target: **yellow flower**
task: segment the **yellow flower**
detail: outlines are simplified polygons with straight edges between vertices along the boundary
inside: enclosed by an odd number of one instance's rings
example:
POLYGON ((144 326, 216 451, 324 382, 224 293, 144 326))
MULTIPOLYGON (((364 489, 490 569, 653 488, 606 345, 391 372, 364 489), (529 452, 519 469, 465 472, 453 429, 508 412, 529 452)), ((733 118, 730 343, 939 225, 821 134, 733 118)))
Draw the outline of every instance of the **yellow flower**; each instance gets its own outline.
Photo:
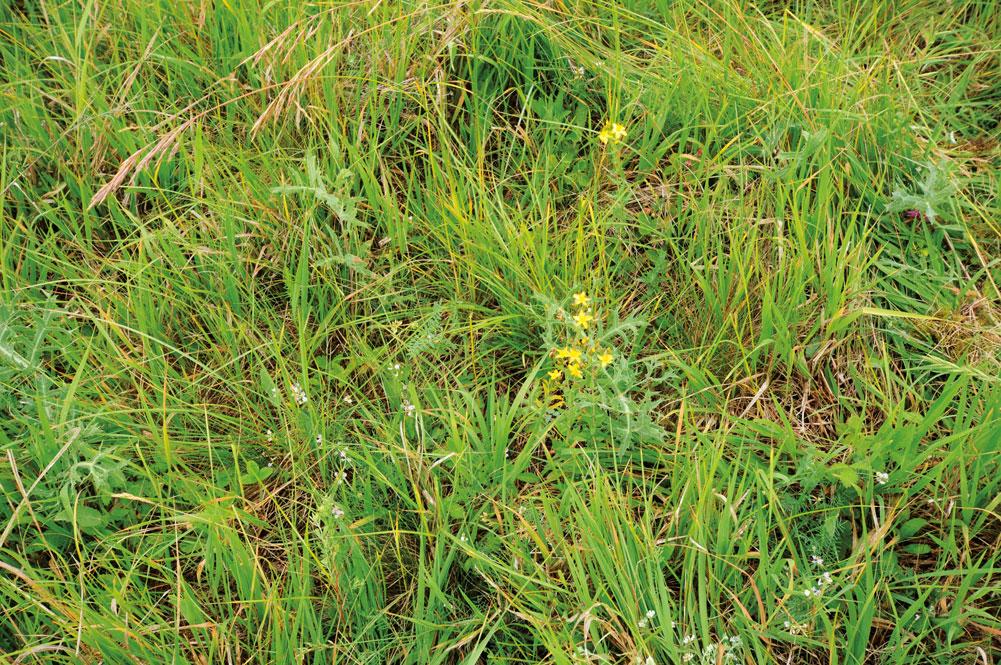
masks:
POLYGON ((582 329, 586 330, 594 319, 594 318, 591 314, 582 311, 574 315, 573 319, 582 329))
POLYGON ((587 307, 590 303, 590 299, 586 292, 579 292, 574 294, 573 295, 573 302, 574 306, 580 306, 587 307))
POLYGON ((598 137, 602 144, 608 144, 609 142, 616 143, 623 141, 626 138, 627 134, 625 127, 620 124, 612 122, 605 125, 603 129, 599 132, 598 137))
POLYGON ((567 370, 570 375, 576 378, 582 378, 582 373, 579 365, 575 362, 567 365, 567 370))
POLYGON ((556 357, 559 359, 566 359, 572 362, 579 362, 582 357, 581 351, 574 347, 565 346, 556 350, 556 357))
POLYGON ((607 367, 614 359, 614 357, 610 350, 605 349, 598 357, 598 360, 603 368, 607 367))
POLYGON ((562 374, 559 370, 555 369, 548 373, 549 378, 554 382, 558 381, 562 378, 562 374))

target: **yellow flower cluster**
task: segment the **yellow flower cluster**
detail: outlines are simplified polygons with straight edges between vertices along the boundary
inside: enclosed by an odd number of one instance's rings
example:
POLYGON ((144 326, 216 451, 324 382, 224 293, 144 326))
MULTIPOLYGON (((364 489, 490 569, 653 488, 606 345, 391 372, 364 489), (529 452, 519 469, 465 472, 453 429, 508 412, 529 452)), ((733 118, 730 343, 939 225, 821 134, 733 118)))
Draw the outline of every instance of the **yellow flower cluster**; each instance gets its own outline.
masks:
POLYGON ((602 144, 615 143, 623 142, 627 135, 626 128, 621 124, 613 122, 608 122, 598 134, 598 138, 602 144))
POLYGON ((571 379, 583 379, 586 369, 599 367, 603 369, 609 366, 614 360, 613 350, 599 347, 586 333, 595 321, 595 317, 590 309, 591 299, 584 291, 573 295, 574 312, 571 317, 580 334, 573 342, 553 350, 552 354, 556 362, 556 367, 547 374, 548 380, 543 382, 546 391, 551 397, 551 402, 555 407, 563 404, 558 392, 565 376, 571 379))

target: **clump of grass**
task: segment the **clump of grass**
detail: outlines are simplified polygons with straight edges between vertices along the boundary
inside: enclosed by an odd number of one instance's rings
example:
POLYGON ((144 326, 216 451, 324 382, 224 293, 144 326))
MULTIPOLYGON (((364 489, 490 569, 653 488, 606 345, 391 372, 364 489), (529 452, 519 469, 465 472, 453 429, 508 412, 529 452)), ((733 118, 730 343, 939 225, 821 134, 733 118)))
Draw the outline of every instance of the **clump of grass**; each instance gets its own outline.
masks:
POLYGON ((0 653, 13 662, 276 663, 583 663, 994 662, 1001 632, 998 580, 1001 413, 998 165, 998 12, 984 2, 806 2, 750 8, 739 2, 376 4, 75 2, 18 2, 0 11, 0 193, 0 653))

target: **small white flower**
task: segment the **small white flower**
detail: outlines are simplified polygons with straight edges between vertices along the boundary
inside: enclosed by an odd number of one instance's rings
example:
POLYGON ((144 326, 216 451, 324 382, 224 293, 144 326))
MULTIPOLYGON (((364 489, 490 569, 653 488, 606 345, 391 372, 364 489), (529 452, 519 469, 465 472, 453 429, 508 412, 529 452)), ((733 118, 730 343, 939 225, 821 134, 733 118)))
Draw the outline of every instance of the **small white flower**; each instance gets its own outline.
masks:
POLYGON ((655 617, 656 613, 655 610, 650 609, 646 613, 646 618, 651 620, 655 617))
POLYGON ((833 580, 831 574, 828 572, 823 572, 822 576, 818 582, 820 585, 825 586, 832 584, 833 580))
POLYGON ((315 440, 318 445, 322 444, 323 439, 322 434, 317 434, 315 440))
POLYGON ((655 662, 652 656, 648 656, 644 662, 644 665, 655 665, 655 662))
POLYGON ((353 402, 353 400, 351 396, 350 395, 346 395, 344 398, 344 402, 348 404, 352 404, 353 402))
POLYGON ((467 542, 468 539, 466 535, 465 534, 461 534, 459 538, 460 542, 464 543, 467 542))
POLYGON ((875 472, 875 479, 876 483, 880 485, 884 485, 888 482, 889 478, 889 474, 883 471, 875 472))
POLYGON ((291 390, 293 398, 296 403, 301 406, 308 402, 308 398, 304 391, 298 383, 293 383, 291 386, 291 390))
POLYGON ((347 482, 347 476, 346 471, 342 470, 335 475, 335 484, 341 484, 347 482))
POLYGON ((273 442, 273 431, 269 428, 266 432, 266 440, 269 442, 273 442))
POLYGON ((688 662, 692 661, 695 657, 694 653, 685 653, 682 658, 683 658, 683 662, 688 662))
POLYGON ((824 559, 816 555, 811 555, 810 559, 812 564, 819 567, 824 565, 824 559))
POLYGON ((336 519, 341 519, 346 513, 338 506, 334 505, 331 510, 332 515, 336 519))
POLYGON ((812 589, 808 589, 803 592, 805 597, 810 597, 812 594, 812 589))
POLYGON ((406 416, 413 416, 415 412, 416 408, 408 399, 404 399, 402 405, 404 411, 406 416))
POLYGON ((684 637, 682 641, 682 645, 687 645, 693 643, 695 640, 695 635, 693 634, 689 634, 684 637))
POLYGON ((638 627, 641 628, 646 628, 648 624, 648 622, 646 618, 641 618, 638 623, 638 627))

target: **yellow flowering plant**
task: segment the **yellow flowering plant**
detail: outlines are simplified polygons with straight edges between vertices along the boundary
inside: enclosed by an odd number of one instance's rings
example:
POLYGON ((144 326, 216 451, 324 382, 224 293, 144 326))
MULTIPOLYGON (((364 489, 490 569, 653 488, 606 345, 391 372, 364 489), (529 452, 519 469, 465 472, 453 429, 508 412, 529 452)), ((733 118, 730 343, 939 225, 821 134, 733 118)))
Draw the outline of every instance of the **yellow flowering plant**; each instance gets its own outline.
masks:
POLYGON ((598 134, 599 141, 604 145, 619 143, 625 140, 627 133, 626 128, 621 124, 614 122, 608 122, 598 134))
POLYGON ((546 360, 536 381, 538 390, 536 404, 546 411, 547 421, 555 420, 555 430, 569 441, 599 443, 603 441, 618 448, 624 448, 636 443, 638 438, 659 438, 661 431, 654 421, 652 399, 646 382, 637 376, 636 367, 646 363, 629 358, 621 349, 633 344, 643 324, 635 319, 620 320, 615 312, 604 313, 599 306, 601 300, 580 289, 561 301, 539 298, 545 305, 543 346, 546 353, 546 360))

